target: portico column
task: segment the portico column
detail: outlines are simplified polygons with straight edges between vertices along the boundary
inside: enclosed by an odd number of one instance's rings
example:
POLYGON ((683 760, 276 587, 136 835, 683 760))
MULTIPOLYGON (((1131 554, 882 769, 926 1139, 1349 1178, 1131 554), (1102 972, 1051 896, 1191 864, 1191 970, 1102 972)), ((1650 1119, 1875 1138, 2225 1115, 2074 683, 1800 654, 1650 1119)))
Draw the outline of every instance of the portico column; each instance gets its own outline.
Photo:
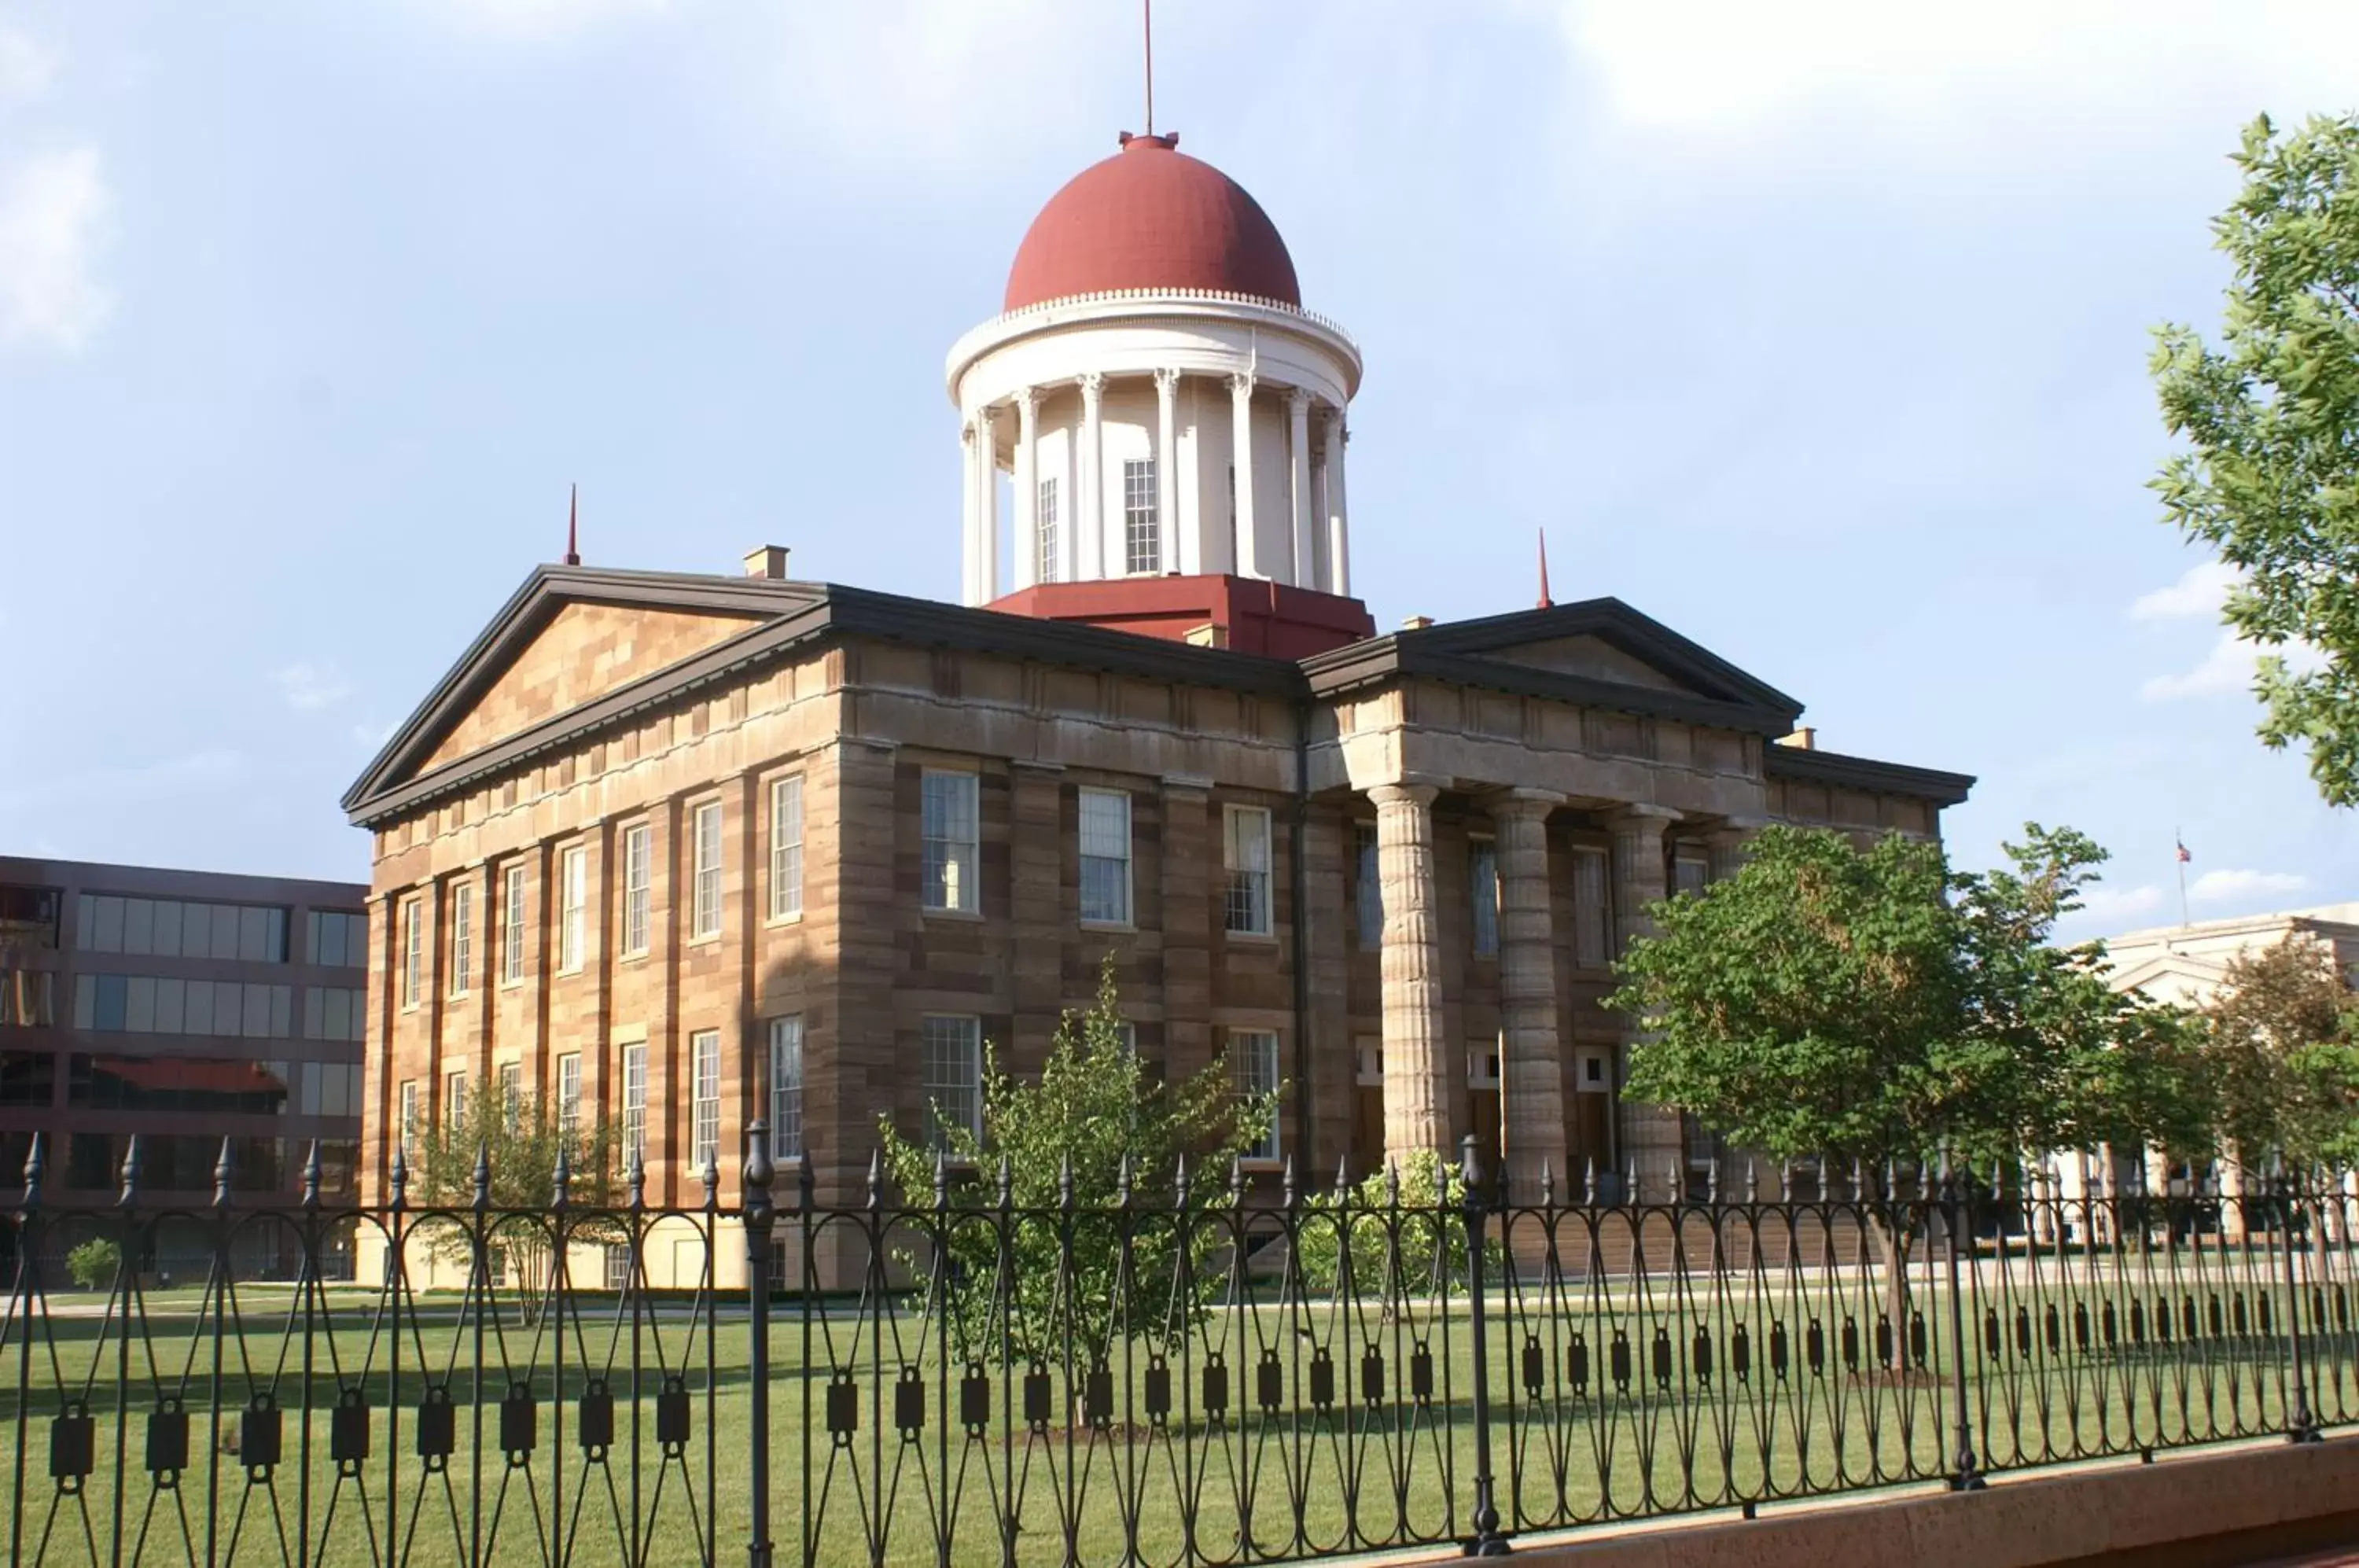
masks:
POLYGON ((986 604, 999 595, 999 537, 996 501, 995 444, 998 414, 995 407, 985 406, 978 414, 979 490, 977 539, 980 554, 977 583, 979 592, 978 604, 986 604))
POLYGON ((1083 407, 1078 505, 1074 511, 1076 539, 1074 580, 1085 581, 1103 578, 1103 485, 1102 404, 1104 376, 1092 371, 1078 378, 1083 407))
POLYGON ((1293 541, 1293 584, 1306 588, 1319 588, 1315 503, 1310 485, 1310 461, 1308 418, 1311 394, 1298 387, 1288 393, 1290 469, 1290 509, 1293 541))
POLYGON ((1256 545, 1252 453, 1251 401, 1256 380, 1251 374, 1234 373, 1228 377, 1233 401, 1233 498, 1231 513, 1234 540, 1233 558, 1236 575, 1248 578, 1266 578, 1269 574, 1256 545))
POLYGON ((1734 876, 1743 866, 1750 842, 1762 824, 1751 819, 1730 818, 1719 828, 1711 833, 1707 839, 1710 881, 1717 884, 1734 876))
POLYGON ((1166 366, 1154 372, 1158 397, 1158 430, 1155 462, 1157 497, 1158 573, 1178 570, 1180 559, 1176 517, 1176 393, 1180 372, 1166 366))
POLYGON ((978 506, 980 486, 977 476, 977 434, 975 422, 970 419, 962 429, 963 488, 962 518, 962 603, 971 605, 980 604, 979 590, 978 506))
POLYGON ((1018 428, 1014 458, 1014 506, 1016 520, 1016 539, 1013 553, 1013 586, 1019 591, 1038 583, 1041 554, 1037 454, 1038 389, 1027 387, 1016 395, 1018 428))
POLYGON ((1345 449, 1349 439, 1343 408, 1332 409, 1324 423, 1325 485, 1329 551, 1328 592, 1347 596, 1351 593, 1345 489, 1345 449))
POLYGON ((1562 1183, 1570 1178, 1549 876, 1547 818, 1564 798, 1540 789, 1515 789, 1491 802, 1499 877, 1500 988, 1503 1043, 1501 1125, 1511 1203, 1538 1203, 1543 1165, 1562 1183))
MULTIPOLYGON (((1655 805, 1633 804, 1616 811, 1609 821, 1618 956, 1655 930, 1648 909, 1667 895, 1664 837, 1677 812, 1655 805)), ((1618 1106, 1622 1129, 1621 1149, 1636 1170, 1648 1199, 1667 1199, 1676 1191, 1684 1163, 1680 1116, 1676 1108, 1624 1101, 1618 1106)), ((1625 1054, 1636 1041, 1635 1031, 1625 1038, 1625 1054)))
POLYGON ((1439 790, 1432 782, 1405 781, 1375 787, 1369 793, 1378 811, 1378 854, 1385 914, 1381 957, 1386 1142, 1386 1157, 1398 1161, 1420 1150, 1445 1154, 1451 1128, 1449 1053, 1446 1048, 1431 807, 1439 790))

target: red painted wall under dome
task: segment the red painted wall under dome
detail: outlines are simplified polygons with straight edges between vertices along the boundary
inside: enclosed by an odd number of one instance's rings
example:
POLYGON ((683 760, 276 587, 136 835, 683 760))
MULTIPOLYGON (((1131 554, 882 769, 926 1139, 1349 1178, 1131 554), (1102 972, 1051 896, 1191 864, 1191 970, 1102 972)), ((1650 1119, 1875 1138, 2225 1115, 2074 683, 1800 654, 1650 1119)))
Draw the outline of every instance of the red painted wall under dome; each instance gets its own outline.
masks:
POLYGON ((1004 596, 986 606, 997 612, 1092 626, 1177 641, 1201 640, 1200 628, 1219 627, 1218 644, 1238 651, 1298 661, 1375 636, 1375 625, 1363 602, 1353 598, 1231 575, 1173 575, 1043 584, 1004 596))

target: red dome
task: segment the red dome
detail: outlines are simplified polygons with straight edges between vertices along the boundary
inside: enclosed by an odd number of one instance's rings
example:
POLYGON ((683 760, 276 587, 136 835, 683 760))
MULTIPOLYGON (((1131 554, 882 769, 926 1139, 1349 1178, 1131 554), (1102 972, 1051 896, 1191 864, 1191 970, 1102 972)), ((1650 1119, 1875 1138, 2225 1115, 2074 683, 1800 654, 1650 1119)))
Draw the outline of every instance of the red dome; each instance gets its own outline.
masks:
POLYGON ((1072 295, 1126 289, 1193 289, 1242 294, 1300 306, 1293 261, 1274 224, 1250 194, 1211 165, 1176 151, 1177 136, 1131 136, 1121 152, 1083 170, 1053 196, 1036 218, 1017 251, 1006 290, 1004 308, 1010 310, 1072 295))

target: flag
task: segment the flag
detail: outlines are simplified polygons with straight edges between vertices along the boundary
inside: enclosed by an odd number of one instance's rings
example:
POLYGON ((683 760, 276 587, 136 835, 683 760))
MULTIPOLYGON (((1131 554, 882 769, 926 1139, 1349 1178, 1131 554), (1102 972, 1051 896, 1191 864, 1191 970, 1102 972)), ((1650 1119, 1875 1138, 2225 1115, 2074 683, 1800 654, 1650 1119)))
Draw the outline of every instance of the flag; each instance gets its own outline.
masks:
POLYGON ((2191 855, 2182 841, 2175 840, 2177 859, 2179 863, 2183 865, 2191 861, 2191 855))

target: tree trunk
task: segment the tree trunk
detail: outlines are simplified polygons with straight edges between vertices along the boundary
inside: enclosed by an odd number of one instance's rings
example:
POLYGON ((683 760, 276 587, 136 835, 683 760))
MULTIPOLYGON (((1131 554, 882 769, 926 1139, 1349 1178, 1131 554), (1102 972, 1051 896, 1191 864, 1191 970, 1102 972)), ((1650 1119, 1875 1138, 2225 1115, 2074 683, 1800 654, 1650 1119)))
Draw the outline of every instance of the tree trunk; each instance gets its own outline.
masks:
POLYGON ((1863 1226, 1871 1239, 1881 1272, 1883 1312, 1890 1327, 1890 1351, 1887 1370, 1896 1375, 1904 1375, 1908 1371, 1908 1255, 1910 1234, 1896 1231, 1872 1203, 1862 1203, 1857 1210, 1863 1226))

